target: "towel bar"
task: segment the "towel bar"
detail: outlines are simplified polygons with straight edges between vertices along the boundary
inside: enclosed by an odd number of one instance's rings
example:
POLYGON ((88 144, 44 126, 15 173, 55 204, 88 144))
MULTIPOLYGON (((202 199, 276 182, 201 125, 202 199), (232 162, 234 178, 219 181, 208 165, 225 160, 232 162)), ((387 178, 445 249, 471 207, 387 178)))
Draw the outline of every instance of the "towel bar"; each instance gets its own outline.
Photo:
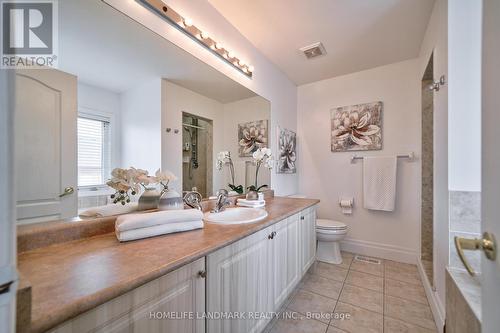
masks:
MULTIPOLYGON (((401 155, 397 155, 397 158, 408 158, 410 161, 414 159, 414 153, 412 152, 408 153, 410 154, 401 155)), ((352 155, 351 158, 351 163, 352 163, 356 160, 365 158, 362 156, 352 155)))

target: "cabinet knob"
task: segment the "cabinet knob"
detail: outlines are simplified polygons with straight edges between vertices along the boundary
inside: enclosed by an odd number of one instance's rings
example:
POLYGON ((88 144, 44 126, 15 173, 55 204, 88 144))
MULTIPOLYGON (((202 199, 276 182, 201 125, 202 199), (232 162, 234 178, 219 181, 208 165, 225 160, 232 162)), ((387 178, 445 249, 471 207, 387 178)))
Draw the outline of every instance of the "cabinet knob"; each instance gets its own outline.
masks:
POLYGON ((276 232, 274 231, 272 232, 270 232, 272 233, 268 235, 268 239, 274 239, 275 235, 276 237, 276 232))
POLYGON ((300 218, 301 220, 305 220, 303 219, 306 217, 302 216, 300 218))
POLYGON ((198 272, 198 276, 201 278, 206 278, 207 273, 205 272, 207 271, 203 270, 198 272))

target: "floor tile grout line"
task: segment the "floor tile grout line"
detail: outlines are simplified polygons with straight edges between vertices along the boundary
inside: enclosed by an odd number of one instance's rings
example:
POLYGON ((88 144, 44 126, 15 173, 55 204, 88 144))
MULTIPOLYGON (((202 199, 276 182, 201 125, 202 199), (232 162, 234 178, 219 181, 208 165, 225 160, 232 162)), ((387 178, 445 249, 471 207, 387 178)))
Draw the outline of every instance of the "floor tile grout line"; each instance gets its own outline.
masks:
POLYGON ((399 318, 397 318, 390 316, 385 316, 388 318, 402 322, 406 324, 408 324, 419 327, 420 328, 427 329, 425 330, 429 330, 433 331, 432 330, 428 328, 418 324, 413 323, 403 320, 399 318))
MULTIPOLYGON (((349 274, 350 268, 354 259, 354 257, 353 256, 350 260, 349 266, 347 270, 347 274, 343 282, 342 281, 342 286, 339 293, 339 298, 338 298, 332 313, 333 313, 333 316, 335 316, 335 311, 337 307, 341 296, 344 288, 345 282, 347 279, 347 275, 349 274)), ((328 326, 330 326, 332 322, 333 319, 331 317, 328 326)))
MULTIPOLYGON (((329 299, 337 301, 340 296, 340 292, 339 291, 339 296, 338 298, 334 298, 321 294, 320 294, 317 292, 302 288, 298 288, 300 289, 307 292, 323 297, 325 297, 329 299)), ((339 283, 341 282, 337 281, 335 282, 339 282, 339 283)))

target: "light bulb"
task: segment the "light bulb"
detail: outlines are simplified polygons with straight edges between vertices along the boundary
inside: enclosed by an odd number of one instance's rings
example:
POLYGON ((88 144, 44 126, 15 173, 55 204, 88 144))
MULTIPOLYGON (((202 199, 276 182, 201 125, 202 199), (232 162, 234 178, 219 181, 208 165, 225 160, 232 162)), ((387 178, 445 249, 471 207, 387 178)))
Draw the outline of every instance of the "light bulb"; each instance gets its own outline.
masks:
POLYGON ((235 56, 234 52, 230 51, 228 53, 229 58, 235 58, 235 56))
POLYGON ((249 67, 248 65, 248 70, 251 72, 255 71, 254 70, 254 66, 250 65, 249 67))
POLYGON ((188 27, 192 26, 193 24, 192 20, 189 18, 184 18, 183 21, 184 25, 188 27))
POLYGON ((223 48, 223 44, 219 42, 216 42, 215 45, 216 49, 222 49, 223 48))
POLYGON ((200 33, 202 34, 201 35, 203 39, 210 39, 210 34, 208 32, 204 31, 200 33))

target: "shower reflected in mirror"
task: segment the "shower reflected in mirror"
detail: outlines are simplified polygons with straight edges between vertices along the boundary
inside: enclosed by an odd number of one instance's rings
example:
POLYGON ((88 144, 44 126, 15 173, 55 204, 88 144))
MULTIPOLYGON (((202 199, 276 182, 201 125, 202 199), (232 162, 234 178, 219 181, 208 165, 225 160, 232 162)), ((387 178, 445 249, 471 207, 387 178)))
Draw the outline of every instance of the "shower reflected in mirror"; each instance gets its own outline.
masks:
POLYGON ((183 133, 182 137, 183 147, 183 191, 198 191, 204 198, 212 194, 208 190, 212 188, 212 152, 213 148, 212 139, 212 129, 213 131, 212 121, 184 112, 183 111, 182 119, 183 133))

